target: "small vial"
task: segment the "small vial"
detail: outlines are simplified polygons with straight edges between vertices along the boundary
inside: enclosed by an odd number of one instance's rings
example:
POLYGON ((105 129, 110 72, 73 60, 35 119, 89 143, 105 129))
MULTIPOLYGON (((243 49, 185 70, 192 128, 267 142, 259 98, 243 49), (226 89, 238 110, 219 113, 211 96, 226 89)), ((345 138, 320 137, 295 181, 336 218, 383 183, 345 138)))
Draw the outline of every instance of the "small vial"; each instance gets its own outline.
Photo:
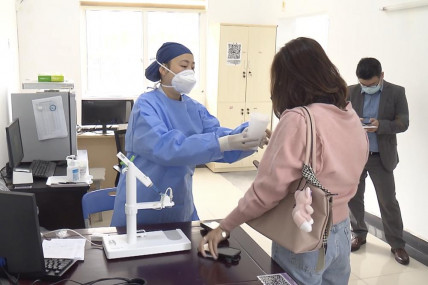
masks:
POLYGON ((74 168, 72 170, 72 182, 76 182, 80 180, 80 171, 78 167, 74 168))

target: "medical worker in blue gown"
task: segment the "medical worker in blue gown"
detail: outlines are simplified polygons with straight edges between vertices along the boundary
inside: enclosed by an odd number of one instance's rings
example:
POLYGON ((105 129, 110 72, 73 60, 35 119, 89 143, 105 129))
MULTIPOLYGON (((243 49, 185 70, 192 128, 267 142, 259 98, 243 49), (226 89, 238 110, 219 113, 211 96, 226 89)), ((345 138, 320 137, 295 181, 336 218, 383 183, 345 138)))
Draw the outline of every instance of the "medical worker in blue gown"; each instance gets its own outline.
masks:
MULTIPOLYGON (((199 219, 194 204, 192 190, 192 179, 195 166, 214 161, 232 163, 253 153, 255 148, 259 146, 259 141, 246 138, 244 130, 249 124, 245 123, 233 130, 219 126, 218 120, 208 112, 204 106, 186 95, 190 93, 196 82, 194 72, 194 56, 188 48, 178 43, 166 42, 157 52, 156 59, 146 70, 145 74, 148 79, 155 82, 160 81, 158 88, 143 94, 136 100, 129 121, 125 139, 125 148, 128 158, 134 157, 133 161, 138 168, 151 179, 156 188, 163 192, 170 186, 173 191, 174 207, 158 210, 138 210, 137 224, 144 224, 191 221, 199 219)), ((126 226, 126 217, 124 207, 126 199, 126 173, 121 175, 117 189, 117 193, 111 226, 126 226)), ((137 182, 137 202, 160 201, 160 195, 151 188, 146 188, 142 183, 137 182)))

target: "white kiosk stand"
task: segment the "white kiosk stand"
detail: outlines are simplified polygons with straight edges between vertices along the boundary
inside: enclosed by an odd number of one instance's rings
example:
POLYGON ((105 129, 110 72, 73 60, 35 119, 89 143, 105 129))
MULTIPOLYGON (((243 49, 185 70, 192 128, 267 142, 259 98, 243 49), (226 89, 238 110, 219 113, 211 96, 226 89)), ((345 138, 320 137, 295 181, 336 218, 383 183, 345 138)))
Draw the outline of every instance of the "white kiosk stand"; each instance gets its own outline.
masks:
POLYGON ((156 202, 148 202, 136 203, 137 197, 136 188, 137 179, 143 183, 147 187, 152 187, 153 184, 149 177, 145 176, 126 156, 120 152, 116 155, 126 166, 123 170, 128 172, 126 179, 126 202, 125 206, 126 220, 126 228, 127 234, 123 235, 103 236, 103 246, 108 259, 122 258, 136 256, 188 250, 191 248, 191 243, 184 233, 179 229, 167 231, 162 231, 142 232, 137 234, 137 213, 139 209, 162 209, 166 207, 171 207, 175 204, 172 200, 172 189, 168 188, 161 196, 160 201, 156 202))

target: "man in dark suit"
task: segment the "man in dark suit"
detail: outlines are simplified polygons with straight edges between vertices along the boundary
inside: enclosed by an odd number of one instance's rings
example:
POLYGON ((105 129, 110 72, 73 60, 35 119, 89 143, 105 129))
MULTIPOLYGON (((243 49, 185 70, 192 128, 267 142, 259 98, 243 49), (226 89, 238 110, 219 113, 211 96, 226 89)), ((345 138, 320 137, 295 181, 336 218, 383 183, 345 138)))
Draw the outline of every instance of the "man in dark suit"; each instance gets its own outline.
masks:
POLYGON ((364 127, 368 134, 370 150, 369 157, 361 176, 357 192, 354 198, 350 200, 349 205, 351 216, 351 223, 353 234, 351 251, 356 251, 365 243, 368 230, 364 218, 365 209, 364 204, 365 179, 369 173, 376 192, 386 239, 397 262, 406 266, 409 262, 409 257, 404 248, 405 244, 403 237, 403 224, 399 204, 396 198, 395 185, 393 171, 398 163, 397 142, 396 134, 407 130, 409 125, 409 114, 407 101, 403 87, 386 82, 384 76, 380 62, 374 58, 362 58, 357 66, 356 73, 359 83, 348 87, 350 101, 361 119, 364 127))

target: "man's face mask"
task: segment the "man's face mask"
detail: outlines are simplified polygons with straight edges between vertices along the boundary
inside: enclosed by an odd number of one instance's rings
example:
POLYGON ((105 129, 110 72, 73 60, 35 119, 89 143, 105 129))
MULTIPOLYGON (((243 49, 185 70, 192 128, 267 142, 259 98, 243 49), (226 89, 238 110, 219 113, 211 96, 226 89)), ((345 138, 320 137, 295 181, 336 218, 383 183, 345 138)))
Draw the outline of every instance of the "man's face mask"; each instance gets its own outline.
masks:
POLYGON ((375 86, 366 86, 360 83, 361 88, 364 93, 372 95, 373 94, 374 94, 380 90, 382 86, 383 78, 381 77, 378 84, 375 86))
POLYGON ((361 87, 363 92, 367 94, 371 94, 370 95, 375 93, 379 91, 381 87, 381 83, 379 81, 379 84, 375 86, 369 86, 371 87, 364 86, 362 85, 361 87))
POLYGON ((196 80, 194 71, 192 70, 187 69, 182 71, 178 73, 177 74, 173 72, 164 65, 158 62, 158 63, 174 75, 174 76, 171 82, 172 86, 164 85, 162 83, 162 86, 167 87, 171 87, 181 94, 189 94, 195 85, 196 84, 196 80))

